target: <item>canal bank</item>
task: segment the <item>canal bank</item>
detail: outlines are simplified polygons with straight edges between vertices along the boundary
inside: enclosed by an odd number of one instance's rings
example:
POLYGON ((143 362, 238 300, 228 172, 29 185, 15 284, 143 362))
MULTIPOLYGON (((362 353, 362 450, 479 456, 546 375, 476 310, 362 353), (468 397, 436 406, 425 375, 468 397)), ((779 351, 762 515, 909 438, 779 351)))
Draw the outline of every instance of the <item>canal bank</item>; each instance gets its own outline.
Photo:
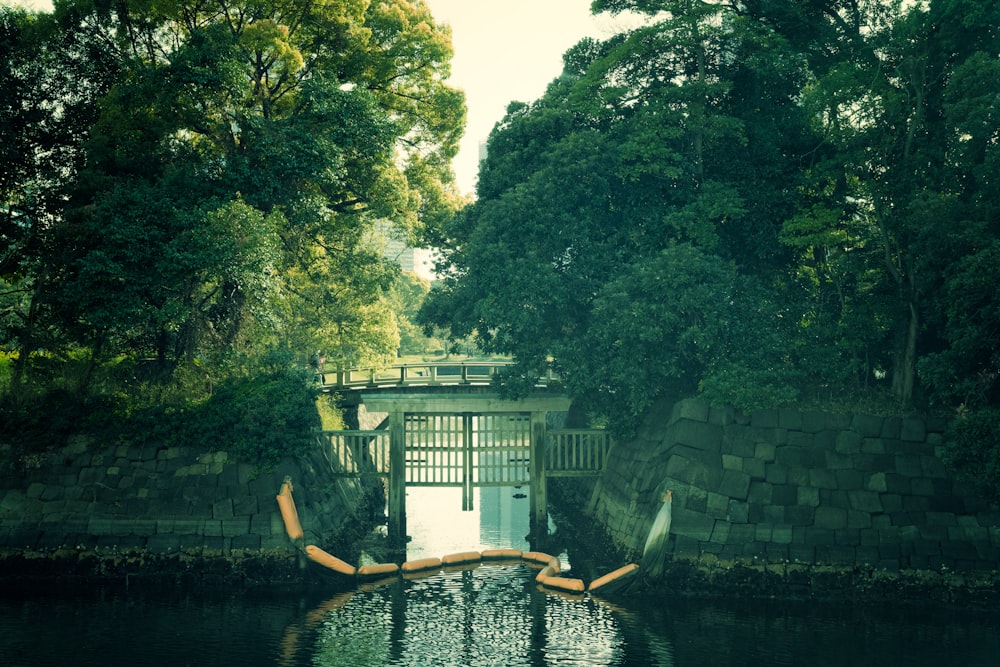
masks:
POLYGON ((841 599, 854 601, 933 600, 963 604, 1000 605, 1000 511, 969 492, 950 473, 939 456, 946 424, 940 419, 908 419, 784 409, 744 414, 696 400, 660 404, 650 411, 634 438, 614 444, 605 471, 594 484, 575 480, 557 482, 552 492, 562 507, 579 510, 571 524, 591 527, 586 544, 604 543, 621 558, 641 562, 645 543, 666 491, 672 491, 672 520, 660 574, 642 579, 646 590, 685 594, 841 599))
POLYGON ((305 564, 300 547, 289 539, 275 498, 287 476, 296 481, 296 501, 308 542, 351 554, 385 507, 380 485, 330 476, 331 464, 320 450, 303 460, 284 459, 273 471, 257 473, 251 465, 232 460, 226 451, 201 452, 189 447, 167 447, 154 444, 104 447, 79 439, 36 460, 16 461, 3 451, 3 471, 0 475, 0 576, 11 581, 106 583, 132 583, 241 586, 302 585, 305 564))

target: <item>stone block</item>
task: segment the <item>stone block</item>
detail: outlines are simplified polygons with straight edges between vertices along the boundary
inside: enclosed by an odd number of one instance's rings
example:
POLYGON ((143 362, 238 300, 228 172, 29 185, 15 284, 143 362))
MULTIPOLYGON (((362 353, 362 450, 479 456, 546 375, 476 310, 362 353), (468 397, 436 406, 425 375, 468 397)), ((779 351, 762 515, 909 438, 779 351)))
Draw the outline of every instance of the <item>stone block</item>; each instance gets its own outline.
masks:
POLYGON ((822 469, 813 469, 809 471, 809 486, 815 487, 821 489, 837 489, 837 484, 836 476, 833 471, 822 469))
POLYGON ((884 513, 894 513, 902 511, 902 496, 897 494, 885 493, 880 495, 880 500, 884 513))
POLYGON ((801 486, 797 488, 797 505, 814 508, 820 505, 820 492, 817 487, 801 486))
POLYGON ((750 426, 767 429, 779 428, 779 418, 778 411, 773 409, 759 410, 752 413, 750 417, 750 426))
POLYGON ((815 509, 814 524, 815 528, 826 531, 830 531, 847 528, 847 511, 844 509, 833 507, 820 506, 815 509))
POLYGON ((716 520, 702 513, 694 512, 683 509, 674 509, 672 515, 671 532, 677 535, 686 537, 701 541, 710 541, 716 520))
POLYGON ((772 495, 773 485, 765 482, 758 482, 754 481, 749 483, 748 492, 744 499, 753 504, 770 504, 772 501, 772 495))
POLYGON ((233 499, 233 512, 235 516, 252 515, 256 515, 259 511, 259 507, 258 498, 254 496, 241 496, 233 499))
POLYGON ((815 507, 798 505, 793 505, 784 509, 784 519, 787 524, 791 526, 813 526, 815 518, 815 507))
POLYGON ((802 432, 800 431, 788 431, 787 446, 794 447, 799 447, 809 449, 816 446, 816 434, 802 432))
POLYGON ((852 454, 861 452, 863 439, 860 433, 853 431, 842 431, 837 434, 835 439, 834 446, 835 451, 842 454, 852 454))
POLYGON ((789 408, 780 408, 778 411, 778 427, 793 431, 798 431, 802 430, 802 414, 797 410, 789 408))
POLYGON ((756 533, 755 526, 748 524, 734 524, 730 524, 729 541, 730 544, 738 544, 742 545, 753 541, 756 533))
POLYGON ((782 485, 771 485, 771 502, 777 505, 796 505, 798 502, 798 487, 784 484, 782 485))
POLYGON ((671 429, 673 441, 677 443, 699 451, 717 454, 721 453, 722 435, 722 428, 718 426, 695 421, 685 420, 674 424, 671 429))
POLYGON ((818 411, 803 411, 801 414, 801 431, 812 433, 817 433, 827 428, 826 419, 826 414, 818 411))
POLYGON ((764 521, 772 524, 785 523, 785 516, 786 506, 773 505, 763 505, 763 511, 764 521))
POLYGON ((764 480, 766 477, 766 470, 764 461, 754 458, 744 458, 742 461, 742 470, 749 475, 751 479, 760 480, 764 480))
POLYGON ((697 399, 684 399, 676 403, 673 408, 672 421, 685 420, 690 420, 698 422, 707 422, 709 418, 710 406, 708 402, 697 399))
POLYGON ((918 477, 923 476, 923 467, 919 455, 897 454, 895 458, 895 472, 906 477, 918 477))
POLYGON ((222 526, 223 522, 220 520, 205 520, 202 525, 202 535, 208 537, 220 537, 223 535, 222 530, 222 526))
POLYGON ((935 487, 933 482, 931 479, 919 477, 911 480, 911 495, 929 497, 935 495, 935 487))
POLYGON ((712 533, 710 540, 713 543, 721 545, 728 543, 731 529, 731 524, 726 521, 716 521, 712 533))
POLYGON ((851 469, 855 467, 853 459, 851 455, 827 451, 824 456, 824 467, 831 471, 836 470, 851 469))
POLYGON ((856 431, 861 437, 879 437, 882 435, 883 423, 883 418, 871 415, 854 415, 851 422, 851 430, 856 431))
POLYGON ((783 484, 788 483, 788 468, 783 465, 775 463, 770 463, 765 465, 765 473, 764 480, 770 483, 777 484, 783 484))
POLYGON ((775 462, 786 467, 802 466, 806 466, 804 449, 802 447, 789 445, 784 445, 776 448, 775 457, 775 462))
POLYGON ((886 448, 883 439, 879 438, 863 438, 861 445, 861 452, 867 454, 886 454, 886 448))
POLYGON ((839 469, 834 471, 838 486, 841 490, 862 489, 865 485, 865 474, 862 470, 853 468, 839 469))
POLYGON ((751 480, 750 476, 743 472, 732 470, 725 470, 718 488, 719 493, 738 500, 746 500, 751 486, 751 480))
POLYGON ((935 456, 925 455, 921 457, 923 476, 931 478, 942 479, 949 478, 949 473, 943 462, 935 456))
POLYGON ((722 468, 725 470, 732 470, 743 471, 743 457, 727 454, 722 454, 722 468))
POLYGON ((869 476, 866 483, 864 484, 864 488, 870 491, 877 492, 884 492, 888 491, 886 476, 885 472, 879 472, 869 476))
POLYGON ((719 493, 709 492, 707 495, 707 503, 706 512, 711 516, 715 518, 722 519, 727 517, 730 501, 729 497, 719 493))
POLYGON ((901 427, 900 439, 905 442, 924 442, 926 439, 926 429, 924 420, 914 419, 903 419, 901 427))
POLYGON ((848 510, 848 529, 854 530, 857 529, 864 529, 872 527, 872 515, 867 512, 855 510, 848 510))
POLYGON ((214 502, 212 506, 212 519, 222 520, 231 519, 235 516, 234 515, 233 501, 230 497, 214 502))
MULTIPOLYGON (((749 518, 749 504, 745 502, 734 500, 730 500, 726 518, 731 522, 744 524, 748 522, 749 518)), ((997 543, 1000 547, 1000 533, 997 536, 997 543)))
POLYGON ((249 533, 249 526, 250 524, 249 517, 239 517, 241 518, 227 519, 222 521, 222 533, 224 537, 234 537, 240 535, 245 535, 249 533))
POLYGON ((772 462, 775 458, 776 445, 773 442, 759 441, 754 444, 754 457, 765 462, 772 462))
POLYGON ((853 490, 848 492, 848 496, 850 501, 850 507, 855 510, 870 513, 878 513, 883 511, 879 494, 872 491, 853 490))

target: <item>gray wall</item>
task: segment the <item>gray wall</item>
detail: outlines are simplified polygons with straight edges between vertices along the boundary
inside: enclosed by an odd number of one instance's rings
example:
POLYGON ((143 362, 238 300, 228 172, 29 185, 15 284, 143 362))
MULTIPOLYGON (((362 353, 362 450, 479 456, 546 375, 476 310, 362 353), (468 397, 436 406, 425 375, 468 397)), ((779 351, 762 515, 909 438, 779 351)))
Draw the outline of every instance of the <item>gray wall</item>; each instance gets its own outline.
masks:
POLYGON ((665 489, 673 490, 673 516, 669 549, 674 557, 711 562, 797 563, 844 566, 870 566, 892 571, 915 569, 995 570, 1000 564, 1000 514, 956 484, 937 455, 945 425, 943 421, 823 413, 788 409, 763 411, 746 416, 733 410, 713 408, 699 400, 687 400, 653 411, 635 439, 615 445, 606 470, 591 500, 593 514, 616 544, 635 556, 640 555, 665 489))
POLYGON ((307 461, 286 460, 273 472, 255 476, 251 466, 231 460, 226 451, 203 453, 187 447, 119 446, 96 448, 80 440, 13 474, 8 469, 0 478, 0 546, 15 550, 45 552, 63 548, 86 552, 139 550, 157 554, 192 553, 228 554, 234 551, 292 551, 275 498, 286 474, 292 477, 296 504, 308 543, 326 546, 363 510, 365 494, 359 482, 329 477, 329 464, 319 451, 307 461))

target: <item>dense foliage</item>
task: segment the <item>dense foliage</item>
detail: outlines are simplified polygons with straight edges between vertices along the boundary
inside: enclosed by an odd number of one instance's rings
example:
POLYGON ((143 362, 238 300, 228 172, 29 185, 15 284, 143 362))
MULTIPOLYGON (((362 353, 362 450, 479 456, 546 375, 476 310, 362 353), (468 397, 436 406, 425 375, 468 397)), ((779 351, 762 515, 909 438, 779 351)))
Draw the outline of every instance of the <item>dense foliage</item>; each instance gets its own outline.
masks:
POLYGON ((988 0, 821 0, 814 2, 666 0, 595 0, 594 11, 645 13, 644 25, 602 41, 584 39, 564 55, 564 73, 532 104, 513 103, 490 137, 474 204, 461 211, 442 233, 445 279, 422 311, 422 321, 475 337, 487 351, 513 354, 521 365, 507 384, 513 392, 551 363, 574 395, 626 428, 658 397, 696 393, 747 409, 831 398, 843 404, 879 393, 897 410, 995 407, 998 401, 1000 282, 997 175, 1000 171, 1000 6, 988 0))
MULTIPOLYGON (((231 379, 259 376, 275 357, 287 359, 286 375, 320 351, 330 365, 386 362, 397 356, 407 323, 399 317, 399 267, 381 255, 376 238, 387 230, 416 243, 459 206, 450 166, 465 122, 464 93, 445 85, 452 53, 449 29, 435 23, 425 3, 402 0, 151 0, 147 1, 57 0, 51 14, 0 7, 0 273, 0 347, 13 362, 9 383, 12 400, 22 402, 53 387, 43 369, 55 361, 74 373, 69 392, 119 397, 126 385, 112 386, 119 369, 141 369, 140 375, 164 386, 194 368, 223 393, 231 379), (80 373, 74 360, 87 360, 80 373)), ((256 382, 282 396, 285 384, 265 378, 256 382)))

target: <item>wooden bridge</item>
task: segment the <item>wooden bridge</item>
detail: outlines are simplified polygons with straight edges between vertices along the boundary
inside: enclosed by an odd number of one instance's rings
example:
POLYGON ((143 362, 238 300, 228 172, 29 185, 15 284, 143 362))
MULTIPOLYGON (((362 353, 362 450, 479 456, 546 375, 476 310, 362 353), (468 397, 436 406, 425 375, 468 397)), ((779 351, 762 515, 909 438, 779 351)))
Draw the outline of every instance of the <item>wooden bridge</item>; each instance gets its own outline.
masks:
POLYGON ((322 431, 317 434, 332 463, 334 476, 383 478, 387 481, 390 541, 405 544, 405 486, 462 487, 463 509, 472 510, 475 488, 491 486, 528 486, 532 534, 544 537, 547 527, 546 479, 563 476, 596 476, 602 472, 612 442, 606 431, 598 429, 549 429, 548 413, 568 411, 569 398, 546 388, 547 378, 540 379, 535 394, 513 401, 485 391, 494 373, 505 364, 473 362, 399 366, 387 371, 344 372, 328 385, 340 389, 355 388, 366 411, 388 415, 379 430, 322 431), (454 390, 442 394, 434 389, 441 385, 468 387, 468 391, 454 390))

